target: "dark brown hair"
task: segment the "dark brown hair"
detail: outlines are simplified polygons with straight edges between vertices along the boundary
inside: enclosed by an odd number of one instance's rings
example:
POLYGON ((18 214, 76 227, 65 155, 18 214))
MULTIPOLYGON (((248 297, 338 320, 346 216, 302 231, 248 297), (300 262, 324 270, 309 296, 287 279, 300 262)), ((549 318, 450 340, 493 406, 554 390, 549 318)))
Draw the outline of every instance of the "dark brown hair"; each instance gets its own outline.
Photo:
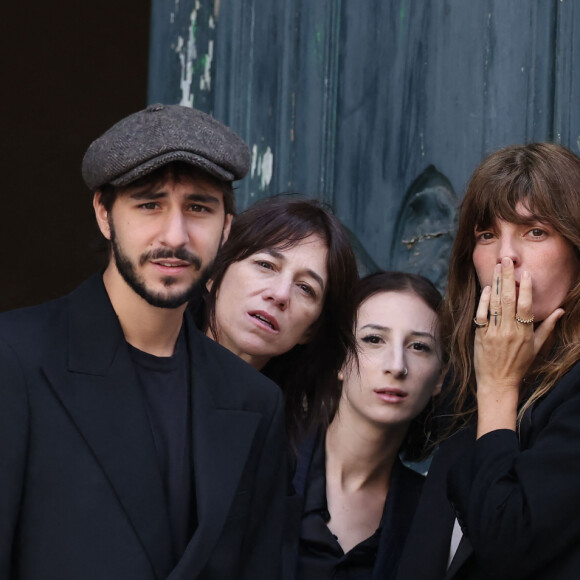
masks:
MULTIPOLYGON (((547 143, 534 143, 528 145, 512 146, 497 151, 488 156, 475 171, 468 185, 460 210, 459 227, 452 251, 443 321, 443 337, 451 346, 451 383, 455 386, 447 393, 453 398, 454 416, 452 431, 476 418, 476 385, 473 367, 474 317, 481 290, 471 258, 475 247, 475 229, 486 229, 499 219, 512 223, 523 224, 539 221, 548 224, 567 241, 580 257, 580 159, 569 150, 559 145, 547 143), (532 214, 527 218, 522 217, 515 209, 519 202, 532 214)), ((580 357, 580 284, 576 282, 562 305, 566 313, 557 324, 554 334, 554 344, 549 354, 536 358, 525 379, 526 384, 538 385, 531 390, 524 391, 518 416, 518 422, 533 402, 545 394, 555 383, 580 357)))
POLYGON ((206 323, 214 337, 220 338, 215 317, 216 297, 221 283, 229 266, 267 248, 288 249, 313 234, 319 235, 326 243, 328 250, 327 265, 328 277, 322 312, 314 327, 312 339, 307 344, 297 345, 288 352, 272 358, 262 371, 279 385, 284 392, 286 401, 286 422, 291 443, 320 426, 325 427, 329 424, 340 396, 337 375, 347 355, 356 351, 353 333, 354 308, 353 289, 358 278, 355 258, 347 233, 337 218, 319 201, 304 198, 296 194, 284 194, 261 200, 235 218, 228 239, 219 252, 210 275, 212 286, 206 298, 206 323))
MULTIPOLYGON (((416 274, 397 271, 381 271, 368 275, 360 280, 356 292, 356 301, 357 309, 370 297, 379 293, 390 292, 412 294, 419 298, 439 317, 443 299, 436 287, 426 278, 416 274)), ((432 442, 435 437, 432 432, 433 426, 433 397, 426 408, 412 421, 404 441, 402 449, 405 460, 414 461, 421 461, 427 457, 432 448, 432 442)), ((442 369, 448 360, 448 351, 438 336, 438 342, 441 352, 442 369)))

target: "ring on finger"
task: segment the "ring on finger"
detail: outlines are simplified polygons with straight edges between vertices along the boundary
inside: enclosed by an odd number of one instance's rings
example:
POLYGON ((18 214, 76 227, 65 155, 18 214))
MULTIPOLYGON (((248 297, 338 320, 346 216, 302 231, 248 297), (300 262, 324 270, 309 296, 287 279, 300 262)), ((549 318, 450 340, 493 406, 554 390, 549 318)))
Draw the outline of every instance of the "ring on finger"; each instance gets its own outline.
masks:
POLYGON ((524 325, 528 325, 533 323, 535 319, 534 314, 532 314, 530 318, 521 318, 516 312, 515 318, 516 322, 517 322, 524 325))
POLYGON ((474 325, 478 328, 482 328, 487 327, 489 322, 486 320, 484 323, 478 322, 476 316, 473 320, 474 325))

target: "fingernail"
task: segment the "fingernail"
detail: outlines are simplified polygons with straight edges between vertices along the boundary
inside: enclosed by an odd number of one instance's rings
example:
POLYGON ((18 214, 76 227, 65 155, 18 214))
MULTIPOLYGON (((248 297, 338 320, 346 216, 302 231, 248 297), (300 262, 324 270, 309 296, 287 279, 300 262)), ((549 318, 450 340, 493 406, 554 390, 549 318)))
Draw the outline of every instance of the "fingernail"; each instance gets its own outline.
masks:
POLYGON ((522 279, 526 279, 526 280, 530 279, 530 273, 527 271, 523 271, 522 274, 522 279))
POLYGON ((495 274, 497 275, 501 275, 501 272, 502 264, 496 264, 495 269, 495 274))
POLYGON ((509 267, 511 264, 512 263, 510 258, 506 257, 503 257, 501 262, 503 267, 509 267))
POLYGON ((488 285, 483 288, 482 294, 486 295, 491 294, 491 286, 488 285))

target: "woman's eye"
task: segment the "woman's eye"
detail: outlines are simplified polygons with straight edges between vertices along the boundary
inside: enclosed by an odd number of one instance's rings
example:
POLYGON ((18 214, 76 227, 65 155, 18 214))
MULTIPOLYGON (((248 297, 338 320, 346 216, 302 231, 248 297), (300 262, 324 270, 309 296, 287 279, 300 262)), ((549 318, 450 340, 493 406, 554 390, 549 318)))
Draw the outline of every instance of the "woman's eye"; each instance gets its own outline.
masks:
POLYGON ((266 269, 271 270, 273 269, 273 265, 269 262, 264 260, 257 260, 256 263, 259 267, 266 269))
POLYGON ((538 238, 542 237, 547 233, 542 229, 538 228, 534 228, 528 232, 533 237, 538 238))
POLYGON ((316 295, 313 289, 309 285, 305 284, 299 284, 300 289, 310 296, 315 297, 316 295))
POLYGON ((370 335, 362 338, 362 342, 369 344, 380 344, 382 340, 380 336, 374 335, 370 335))
POLYGON ((485 232, 477 233, 476 236, 476 240, 483 241, 488 241, 492 239, 493 239, 494 235, 492 232, 487 231, 485 232))
POLYGON ((416 342, 411 344, 411 349, 416 351, 427 352, 431 352, 431 349, 432 350, 430 346, 424 343, 420 342, 416 342))

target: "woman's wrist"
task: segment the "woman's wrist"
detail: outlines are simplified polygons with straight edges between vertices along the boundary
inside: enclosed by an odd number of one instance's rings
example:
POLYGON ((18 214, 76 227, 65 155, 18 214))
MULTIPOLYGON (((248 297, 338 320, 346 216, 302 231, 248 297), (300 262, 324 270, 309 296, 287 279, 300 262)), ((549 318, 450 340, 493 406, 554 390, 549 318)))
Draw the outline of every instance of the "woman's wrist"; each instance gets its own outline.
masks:
POLYGON ((477 400, 478 410, 478 419, 477 438, 492 431, 500 429, 505 429, 516 430, 518 400, 519 396, 518 389, 510 388, 487 388, 478 386, 477 400))

